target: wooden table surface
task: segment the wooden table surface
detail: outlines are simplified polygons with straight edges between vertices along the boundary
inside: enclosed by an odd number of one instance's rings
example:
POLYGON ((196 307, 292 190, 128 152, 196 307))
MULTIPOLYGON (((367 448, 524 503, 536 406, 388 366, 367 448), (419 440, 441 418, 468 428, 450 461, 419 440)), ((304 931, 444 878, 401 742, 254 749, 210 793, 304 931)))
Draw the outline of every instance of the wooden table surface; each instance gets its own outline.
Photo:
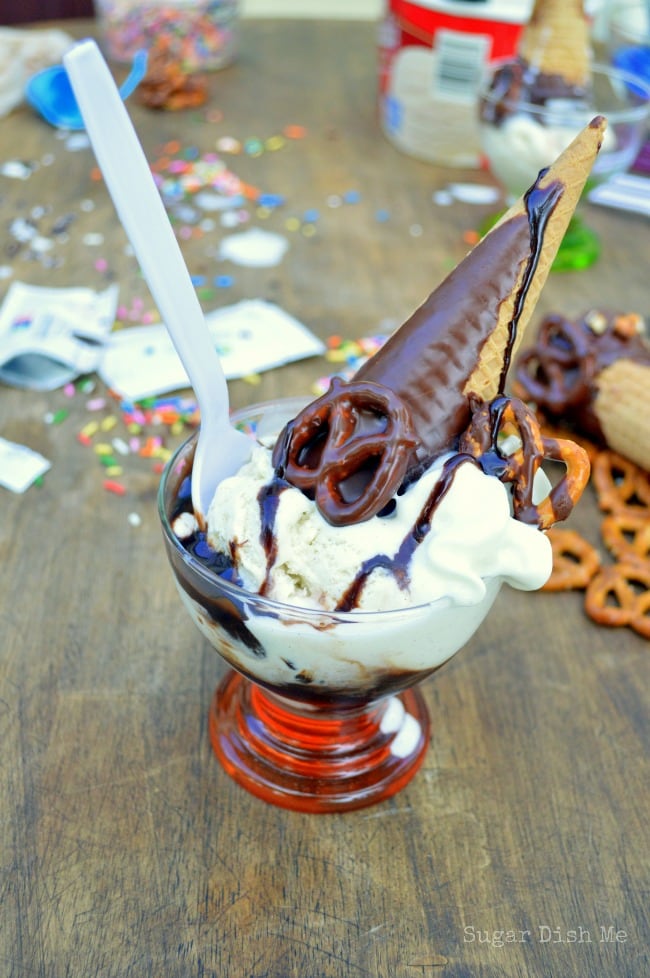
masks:
MULTIPOLYGON (((639 977, 648 973, 647 725, 648 643, 630 631, 598 628, 585 617, 580 596, 504 592, 479 634, 423 688, 433 719, 432 741, 423 768, 402 794, 378 806, 349 814, 309 816, 269 807, 232 783, 212 756, 206 733, 207 706, 224 666, 183 612, 164 556, 155 503, 158 478, 150 460, 131 455, 124 460, 125 497, 105 492, 99 460, 75 436, 92 418, 119 417, 110 437, 127 433, 115 401, 93 416, 84 394, 33 393, 0 386, 0 435, 39 450, 53 462, 42 484, 19 496, 0 488, 0 714, 1 882, 0 973, 7 978, 499 978, 534 976, 639 977), (61 424, 46 424, 46 414, 67 409, 61 424)), ((158 114, 133 103, 130 111, 150 161, 159 160, 170 140, 209 153, 221 135, 268 140, 290 124, 306 126, 306 136, 259 155, 223 156, 232 172, 263 190, 286 195, 286 204, 266 220, 252 212, 252 223, 288 235, 291 248, 279 266, 261 270, 217 263, 214 249, 226 231, 220 226, 182 244, 190 270, 197 275, 232 274, 233 285, 206 298, 206 308, 257 296, 276 301, 323 338, 370 336, 402 321, 466 251, 463 235, 491 211, 489 205, 435 205, 431 195, 453 180, 490 183, 488 174, 440 169, 403 156, 380 134, 376 113, 374 25, 279 21, 245 22, 237 65, 211 76, 209 104, 198 111, 158 114), (285 220, 318 209, 315 235, 286 230, 285 220), (361 197, 335 208, 327 199, 351 191, 361 197)), ((92 180, 93 155, 88 148, 76 151, 25 105, 0 122, 0 160, 41 161, 28 181, 0 177, 3 264, 21 282, 58 286, 119 284, 122 305, 155 309, 102 183, 92 180), (73 215, 66 239, 57 239, 50 268, 15 245, 7 227, 31 214, 44 236, 58 217, 73 215)), ((584 213, 603 236, 603 259, 590 271, 550 276, 535 318, 552 309, 575 315, 595 305, 647 312, 647 223, 640 218, 586 206, 584 213)), ((335 368, 315 358, 230 385, 235 406, 290 393, 309 393, 315 380, 335 368)), ((598 541, 598 512, 589 489, 574 520, 590 539, 598 541)), ((74 21, 64 26, 81 38, 93 25, 74 21)), ((184 437, 162 430, 170 447, 184 437)))

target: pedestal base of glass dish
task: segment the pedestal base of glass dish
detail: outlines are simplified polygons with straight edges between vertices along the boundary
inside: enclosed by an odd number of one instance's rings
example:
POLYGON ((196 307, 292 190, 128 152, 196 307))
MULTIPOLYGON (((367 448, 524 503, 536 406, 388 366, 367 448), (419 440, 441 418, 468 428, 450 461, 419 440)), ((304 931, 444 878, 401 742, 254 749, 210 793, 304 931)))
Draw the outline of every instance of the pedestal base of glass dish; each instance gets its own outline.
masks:
POLYGON ((337 704, 299 703, 263 689, 235 671, 229 671, 216 690, 209 712, 209 734, 214 751, 227 773, 239 784, 258 797, 277 806, 309 813, 341 812, 369 806, 388 798, 402 789, 419 769, 428 746, 430 725, 428 711, 421 693, 414 688, 363 705, 341 706, 337 704))

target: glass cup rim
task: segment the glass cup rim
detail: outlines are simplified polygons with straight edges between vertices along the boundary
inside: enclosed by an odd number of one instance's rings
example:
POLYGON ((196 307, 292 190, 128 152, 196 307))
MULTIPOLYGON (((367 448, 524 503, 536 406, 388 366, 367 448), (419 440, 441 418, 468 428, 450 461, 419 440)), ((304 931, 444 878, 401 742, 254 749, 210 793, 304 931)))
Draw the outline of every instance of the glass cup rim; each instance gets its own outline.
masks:
POLYGON ((610 26, 610 47, 622 44, 632 47, 642 49, 647 49, 650 45, 650 29, 645 33, 638 33, 634 29, 620 25, 613 22, 610 26))
MULTIPOLYGON (((588 105, 583 107, 594 115, 605 115, 611 125, 641 121, 650 114, 650 86, 644 79, 633 73, 613 66, 597 62, 591 65, 592 73, 619 81, 634 90, 631 94, 639 100, 626 108, 610 110, 599 110, 597 106, 588 105)), ((560 109, 555 111, 552 106, 534 104, 520 98, 511 99, 507 96, 499 95, 489 90, 488 86, 495 72, 508 64, 517 64, 516 60, 510 57, 491 63, 489 75, 484 79, 479 91, 479 101, 483 101, 491 105, 501 104, 509 108, 525 108, 526 112, 534 117, 556 118, 559 123, 567 124, 567 114, 560 109)))
MULTIPOLYGON (((438 605, 441 610, 453 607, 459 610, 463 607, 473 607, 475 603, 468 605, 451 605, 446 597, 398 608, 375 610, 334 611, 283 602, 257 594, 223 578, 208 569, 185 548, 173 530, 165 508, 165 496, 169 478, 182 457, 186 454, 198 436, 195 431, 181 443, 167 462, 160 478, 157 493, 157 508, 164 536, 185 564, 208 584, 218 583, 220 590, 236 604, 255 604, 259 611, 280 617, 322 624, 324 620, 337 624, 370 623, 383 619, 393 622, 405 617, 416 617, 438 605)), ((254 403, 231 413, 232 423, 245 420, 250 415, 283 405, 295 405, 297 409, 314 398, 296 396, 254 403)), ((496 579, 492 576, 483 579, 488 587, 496 579)))

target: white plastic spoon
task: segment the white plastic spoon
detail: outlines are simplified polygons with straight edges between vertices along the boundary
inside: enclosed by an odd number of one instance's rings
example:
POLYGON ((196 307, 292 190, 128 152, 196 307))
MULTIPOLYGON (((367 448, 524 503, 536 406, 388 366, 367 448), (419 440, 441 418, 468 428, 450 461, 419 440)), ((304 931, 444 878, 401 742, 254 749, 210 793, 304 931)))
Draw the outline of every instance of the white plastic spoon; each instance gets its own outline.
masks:
POLYGON ((201 420, 192 473, 192 503, 197 521, 203 526, 214 491, 222 479, 234 473, 250 455, 251 440, 230 424, 227 382, 207 327, 201 307, 148 163, 109 69, 94 41, 85 39, 64 55, 64 64, 99 165, 121 222, 132 245, 146 280, 188 376, 199 406, 201 420))

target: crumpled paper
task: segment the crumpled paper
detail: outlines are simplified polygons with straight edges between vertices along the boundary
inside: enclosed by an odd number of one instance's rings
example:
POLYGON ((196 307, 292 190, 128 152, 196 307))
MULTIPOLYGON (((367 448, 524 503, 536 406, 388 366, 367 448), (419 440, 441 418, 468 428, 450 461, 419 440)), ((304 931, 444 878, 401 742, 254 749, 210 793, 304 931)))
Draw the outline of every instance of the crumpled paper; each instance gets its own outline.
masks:
POLYGON ((31 76, 44 68, 60 63, 65 53, 75 44, 75 40, 63 31, 56 29, 42 29, 28 30, 0 27, 0 116, 6 115, 23 101, 26 83, 31 76))
POLYGON ((16 493, 22 493, 38 478, 51 468, 51 462, 39 453, 24 445, 10 441, 0 437, 0 485, 16 493))
POLYGON ((99 365, 105 341, 114 323, 118 298, 118 286, 114 283, 100 293, 84 287, 48 288, 13 282, 0 308, 0 383, 35 390, 48 391, 61 387, 81 375, 94 372, 99 365))

